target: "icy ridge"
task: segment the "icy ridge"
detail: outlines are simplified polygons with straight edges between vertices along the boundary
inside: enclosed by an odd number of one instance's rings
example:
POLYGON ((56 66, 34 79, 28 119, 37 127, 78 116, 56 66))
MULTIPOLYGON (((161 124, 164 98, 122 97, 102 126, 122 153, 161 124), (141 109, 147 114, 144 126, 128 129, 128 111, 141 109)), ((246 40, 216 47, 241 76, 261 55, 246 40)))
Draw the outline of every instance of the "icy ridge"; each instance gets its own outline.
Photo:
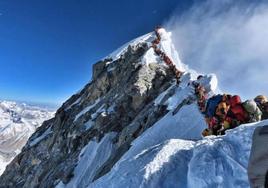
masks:
POLYGON ((57 112, 56 117, 44 125, 29 142, 29 146, 13 163, 1 178, 5 181, 3 185, 23 186, 32 187, 38 186, 63 188, 70 187, 112 187, 116 188, 135 187, 165 187, 170 188, 183 187, 248 187, 246 168, 250 149, 252 132, 256 126, 265 125, 267 121, 251 124, 243 125, 227 132, 225 136, 202 138, 201 133, 207 126, 197 106, 193 81, 200 82, 211 95, 218 92, 217 79, 215 74, 204 75, 200 80, 196 80, 198 73, 190 69, 180 61, 179 57, 172 43, 171 34, 160 28, 161 41, 157 46, 175 63, 177 68, 184 71, 181 77, 179 86, 174 82, 172 73, 165 64, 155 53, 150 45, 155 38, 154 33, 150 33, 132 41, 117 50, 109 56, 112 60, 102 61, 96 66, 94 79, 82 90, 65 103, 57 112), (40 159, 40 164, 29 164, 29 161, 35 161, 40 159), (25 179, 16 179, 17 174, 25 179), (51 164, 52 169, 45 164, 51 164), (20 166, 16 165, 19 160, 20 166))

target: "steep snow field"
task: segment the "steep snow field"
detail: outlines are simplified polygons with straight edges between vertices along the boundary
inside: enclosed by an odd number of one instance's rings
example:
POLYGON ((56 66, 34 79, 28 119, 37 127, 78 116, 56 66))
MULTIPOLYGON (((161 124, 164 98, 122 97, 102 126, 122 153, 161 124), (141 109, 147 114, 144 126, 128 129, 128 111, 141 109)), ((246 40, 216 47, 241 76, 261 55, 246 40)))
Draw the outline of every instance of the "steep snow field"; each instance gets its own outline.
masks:
MULTIPOLYGON (((194 188, 207 187, 240 187, 242 188, 249 187, 247 176, 247 167, 251 144, 251 137, 256 126, 266 125, 268 121, 264 121, 259 123, 243 125, 235 129, 228 131, 225 136, 212 136, 196 141, 180 139, 166 139, 166 140, 134 154, 128 152, 112 170, 112 171, 89 186, 90 187, 112 187, 116 188, 125 187, 190 187, 194 188)), ((157 140, 157 135, 153 138, 157 140)))
MULTIPOLYGON (((193 98, 193 87, 187 84, 191 77, 188 75, 184 75, 183 82, 180 87, 171 86, 170 90, 175 87, 175 93, 165 102, 170 112, 161 119, 134 141, 131 148, 125 154, 116 164, 109 173, 92 183, 90 183, 96 172, 94 171, 95 167, 104 163, 112 152, 115 146, 109 142, 111 135, 106 135, 100 143, 90 142, 81 153, 81 157, 75 170, 74 177, 69 184, 65 185, 61 182, 57 187, 91 187, 89 188, 97 187, 101 188, 106 187, 120 188, 131 187, 189 187, 193 188, 200 187, 249 187, 247 176, 247 166, 251 144, 251 138, 254 130, 257 126, 266 125, 268 121, 258 122, 260 123, 242 125, 235 129, 227 131, 226 136, 213 136, 202 138, 201 133, 206 126, 203 116, 201 115, 195 102, 191 104, 183 106, 179 112, 173 116, 172 113, 176 106, 189 96, 193 98), (99 153, 105 154, 106 158, 100 158, 99 153)), ((214 93, 216 80, 214 75, 210 75, 201 81, 214 93)), ((155 101, 156 106, 163 96, 160 95, 155 101)), ((166 91, 161 95, 166 95, 166 91)))
POLYGON ((28 139, 38 126, 40 126, 44 120, 51 118, 54 114, 54 111, 44 108, 33 106, 28 105, 24 103, 19 103, 8 101, 0 101, 0 176, 4 170, 6 165, 10 162, 25 144, 28 139))
MULTIPOLYGON (((161 38, 160 47, 173 61, 179 69, 186 72, 182 77, 179 87, 174 84, 156 98, 155 105, 166 104, 168 107, 169 112, 162 118, 135 140, 132 143, 130 148, 113 167, 110 172, 93 182, 92 179, 96 173, 96 166, 101 166, 108 158, 116 146, 112 144, 112 139, 115 133, 107 134, 99 143, 92 141, 85 147, 81 153, 74 172, 74 176, 70 182, 66 185, 61 182, 56 186, 59 188, 73 188, 77 187, 102 188, 106 187, 113 188, 139 187, 146 188, 150 187, 155 188, 169 188, 178 187, 182 188, 187 187, 191 188, 224 187, 228 188, 237 187, 245 188, 249 186, 247 175, 247 167, 251 144, 251 140, 254 129, 258 126, 265 125, 268 121, 242 125, 232 130, 227 131, 226 135, 222 136, 210 136, 202 139, 201 132, 207 126, 202 115, 199 111, 195 100, 194 89, 190 83, 199 75, 181 62, 171 40, 171 34, 162 29, 160 30, 161 38), (177 106, 186 100, 190 100, 192 102, 183 105, 181 109, 174 115, 172 113, 177 106), (169 95, 170 91, 174 91, 172 95, 169 95)), ((213 74, 209 74, 199 81, 212 95, 220 91, 217 85, 217 77, 213 74)), ((152 42, 153 33, 149 33, 128 43, 113 53, 110 57, 117 58, 121 55, 128 45, 136 44, 140 41, 152 42)), ((149 49, 143 58, 141 63, 149 65, 151 63, 161 63, 158 57, 149 49)))

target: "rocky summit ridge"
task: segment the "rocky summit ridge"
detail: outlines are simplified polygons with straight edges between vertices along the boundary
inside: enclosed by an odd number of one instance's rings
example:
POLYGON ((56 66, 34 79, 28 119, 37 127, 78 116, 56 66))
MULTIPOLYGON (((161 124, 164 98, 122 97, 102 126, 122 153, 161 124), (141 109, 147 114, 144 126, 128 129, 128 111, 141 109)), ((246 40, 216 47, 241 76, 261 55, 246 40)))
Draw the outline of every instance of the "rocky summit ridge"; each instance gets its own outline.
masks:
MULTIPOLYGON (((247 187, 248 183, 244 169, 247 164, 250 146, 250 138, 255 124, 239 127, 246 136, 242 141, 242 146, 238 148, 240 141, 230 141, 236 133, 234 129, 222 137, 211 137, 202 139, 201 134, 206 125, 195 101, 185 103, 185 99, 194 98, 194 90, 189 83, 196 79, 198 74, 182 63, 172 43, 171 33, 161 28, 158 35, 153 32, 138 38, 123 46, 110 55, 93 65, 93 73, 92 80, 80 91, 69 98, 57 111, 54 118, 44 122, 30 138, 20 153, 7 167, 0 179, 0 187, 22 187, 26 188, 41 187, 47 188, 54 187, 62 188, 67 187, 182 187, 194 187, 198 185, 202 187, 233 184, 239 187, 247 187), (172 61, 175 68, 181 71, 180 80, 176 83, 176 73, 165 61, 164 54, 172 61), (240 172, 240 177, 226 181, 225 177, 240 172), (217 178, 213 180, 205 179, 212 173, 217 173, 217 178), (237 157, 236 149, 245 154, 242 158, 237 157), (206 161, 210 161, 209 165, 202 169, 200 165, 206 161), (207 154, 201 155, 200 153, 209 147, 207 154), (228 153, 228 161, 222 152, 228 153), (160 41, 154 42, 160 35, 160 41), (157 55, 156 48, 161 52, 157 55), (177 114, 172 113, 176 109, 177 114)), ((216 75, 205 75, 201 81, 207 90, 214 93, 218 92, 216 75)))

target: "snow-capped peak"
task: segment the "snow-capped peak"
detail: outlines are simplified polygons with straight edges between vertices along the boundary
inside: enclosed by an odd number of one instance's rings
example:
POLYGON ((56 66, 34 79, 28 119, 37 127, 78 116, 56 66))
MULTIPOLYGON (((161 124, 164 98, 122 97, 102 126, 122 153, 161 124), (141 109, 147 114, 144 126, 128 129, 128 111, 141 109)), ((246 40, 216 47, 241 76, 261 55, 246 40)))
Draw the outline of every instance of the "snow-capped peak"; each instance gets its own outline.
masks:
POLYGON ((164 28, 160 28, 158 31, 161 37, 160 45, 160 49, 164 51, 172 60, 176 66, 178 70, 183 71, 181 72, 187 71, 188 67, 182 62, 176 49, 175 48, 174 44, 173 44, 171 36, 172 36, 172 32, 167 32, 164 28))
MULTIPOLYGON (((106 65, 107 65, 121 57, 127 50, 128 47, 130 46, 134 47, 145 42, 150 48, 144 56, 142 63, 147 64, 147 65, 153 63, 162 63, 164 64, 155 53, 153 49, 151 48, 153 40, 157 39, 156 38, 156 32, 152 32, 132 40, 129 42, 125 44, 116 50, 104 59, 112 59, 112 61, 107 62, 106 65)), ((187 70, 189 68, 184 64, 183 64, 175 48, 171 38, 172 34, 171 32, 167 32, 164 28, 159 28, 158 31, 160 35, 161 39, 159 44, 158 47, 169 56, 169 57, 174 63, 177 69, 183 72, 187 70)))
POLYGON ((226 136, 202 138, 201 133, 207 126, 203 115, 199 109, 194 85, 199 82, 210 95, 218 91, 216 74, 204 75, 197 80, 198 73, 190 69, 182 63, 171 39, 171 33, 160 27, 156 31, 135 39, 121 47, 106 58, 94 65, 92 81, 88 84, 78 93, 72 96, 57 112, 55 118, 45 124, 32 135, 24 149, 11 164, 0 178, 0 186, 28 187, 87 188, 98 188, 109 187, 113 188, 138 187, 190 188, 203 187, 249 187, 246 170, 252 133, 255 127, 268 122, 244 125, 227 132, 226 136), (174 79, 177 70, 180 74, 179 80, 174 79), (20 166, 15 162, 20 160, 20 166))

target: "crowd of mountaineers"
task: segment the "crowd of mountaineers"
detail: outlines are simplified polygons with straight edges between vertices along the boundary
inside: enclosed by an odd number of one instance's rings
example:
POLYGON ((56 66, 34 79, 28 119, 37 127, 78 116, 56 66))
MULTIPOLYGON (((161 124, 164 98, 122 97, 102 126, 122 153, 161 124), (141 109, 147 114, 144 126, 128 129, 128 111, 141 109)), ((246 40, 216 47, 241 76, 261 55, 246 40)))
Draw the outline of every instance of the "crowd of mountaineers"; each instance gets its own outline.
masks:
MULTIPOLYGON (((246 123, 250 123, 260 121, 264 119, 268 119, 268 101, 267 97, 263 95, 259 95, 253 100, 247 100, 242 102, 240 97, 237 95, 223 94, 219 94, 210 96, 208 92, 202 84, 198 81, 204 77, 200 74, 197 78, 197 80, 190 83, 194 88, 195 92, 195 101, 196 99, 200 111, 204 116, 206 122, 208 126, 202 133, 203 136, 216 135, 224 135, 226 130, 234 128, 242 124, 246 123)), ((175 64, 172 61, 165 53, 159 49, 157 45, 160 43, 161 39, 159 32, 160 27, 156 27, 155 31, 156 39, 152 43, 152 47, 154 50, 155 54, 159 56, 170 69, 174 72, 176 79, 177 84, 181 83, 180 82, 180 78, 184 73, 176 68, 175 64)), ((186 104, 190 101, 186 100, 186 104)))
POLYGON ((242 124, 256 122, 263 120, 268 118, 268 102, 267 97, 263 95, 259 95, 253 100, 247 100, 242 103, 240 96, 236 95, 224 94, 219 94, 209 97, 205 90, 203 86, 198 83, 195 88, 195 93, 197 97, 197 101, 199 109, 204 116, 208 127, 202 133, 203 136, 214 135, 224 135, 226 130, 234 128, 242 124))

